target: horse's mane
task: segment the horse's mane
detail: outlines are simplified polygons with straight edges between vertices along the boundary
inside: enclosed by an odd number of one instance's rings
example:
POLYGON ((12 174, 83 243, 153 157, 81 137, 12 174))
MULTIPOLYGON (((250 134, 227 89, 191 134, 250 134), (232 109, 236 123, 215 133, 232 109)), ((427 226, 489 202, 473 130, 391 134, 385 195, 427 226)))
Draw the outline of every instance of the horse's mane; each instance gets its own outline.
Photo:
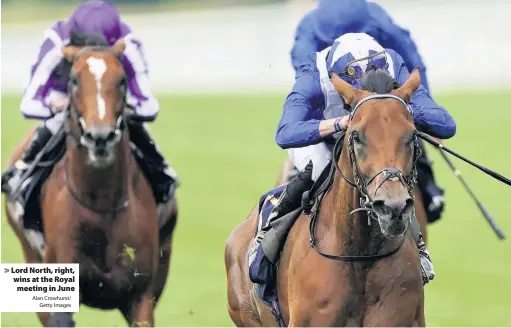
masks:
POLYGON ((379 94, 383 94, 390 93, 394 89, 396 89, 400 87, 399 83, 393 78, 384 70, 373 70, 375 71, 370 71, 365 74, 362 81, 361 89, 379 94))
MULTIPOLYGON (((93 46, 108 47, 109 45, 103 36, 94 34, 88 34, 84 33, 79 30, 72 30, 71 33, 69 43, 68 41, 67 46, 78 46, 76 47, 93 46)), ((53 75, 57 80, 66 81, 69 77, 72 64, 64 58, 61 61, 54 70, 53 75)))

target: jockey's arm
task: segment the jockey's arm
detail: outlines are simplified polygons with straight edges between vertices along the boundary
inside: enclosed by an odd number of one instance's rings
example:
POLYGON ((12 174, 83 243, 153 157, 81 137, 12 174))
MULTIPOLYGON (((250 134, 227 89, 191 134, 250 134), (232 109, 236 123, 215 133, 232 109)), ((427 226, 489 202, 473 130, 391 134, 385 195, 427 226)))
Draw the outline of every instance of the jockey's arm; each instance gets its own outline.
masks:
POLYGON ((368 2, 368 7, 370 14, 377 23, 380 30, 382 30, 375 34, 384 34, 377 38, 377 40, 384 48, 389 48, 394 50, 401 55, 409 71, 411 71, 416 67, 420 67, 421 83, 429 92, 429 85, 426 73, 426 67, 415 43, 411 37, 409 31, 394 23, 394 22, 390 16, 378 3, 368 2))
MULTIPOLYGON (((324 137, 329 136, 337 132, 334 125, 337 118, 326 120, 321 120, 321 107, 324 103, 324 99, 319 82, 319 74, 310 69, 311 65, 307 64, 301 64, 301 68, 297 73, 295 83, 283 106, 283 113, 279 122, 275 138, 276 143, 283 149, 304 147, 321 142, 324 137)), ((344 129, 345 121, 340 122, 344 129)))
MULTIPOLYGON (((412 96, 409 103, 413 113, 414 123, 419 131, 440 139, 448 139, 454 136, 456 132, 456 123, 449 113, 432 99, 430 93, 426 90, 422 84, 419 87, 412 96)), ((394 66, 398 68, 396 79, 400 85, 404 84, 408 79, 410 74, 401 56, 395 52, 389 50, 388 52, 393 58, 394 62, 394 66)))
POLYGON ((134 110, 134 116, 137 120, 149 122, 150 121, 154 121, 159 112, 159 103, 152 93, 148 73, 148 69, 143 52, 141 42, 137 40, 130 34, 125 37, 126 47, 124 54, 126 60, 125 65, 126 72, 128 79, 128 88, 127 105, 134 110))
POLYGON ((54 114, 51 109, 52 105, 48 95, 54 80, 52 74, 56 67, 61 61, 63 57, 61 50, 62 45, 61 41, 52 29, 45 32, 45 38, 42 43, 36 61, 32 66, 31 73, 29 80, 25 87, 23 97, 20 105, 20 109, 23 115, 27 118, 46 119, 51 118, 54 114))

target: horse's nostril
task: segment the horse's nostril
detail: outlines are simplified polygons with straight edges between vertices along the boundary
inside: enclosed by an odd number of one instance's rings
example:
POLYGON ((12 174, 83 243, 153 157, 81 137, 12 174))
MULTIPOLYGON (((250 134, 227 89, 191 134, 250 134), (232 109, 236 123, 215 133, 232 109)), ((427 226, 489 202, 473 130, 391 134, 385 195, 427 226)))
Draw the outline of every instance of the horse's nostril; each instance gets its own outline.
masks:
POLYGON ((382 200, 376 200, 374 201, 373 202, 373 208, 380 208, 384 206, 385 202, 382 200))
POLYGON ((387 215, 391 214, 391 210, 386 204, 384 200, 374 200, 372 206, 373 212, 374 210, 377 215, 387 215))
POLYGON ((106 137, 107 142, 111 142, 115 140, 116 136, 116 133, 114 131, 110 131, 112 132, 108 133, 107 138, 106 137))
POLYGON ((93 136, 91 132, 85 132, 84 137, 87 141, 93 141, 93 136))
POLYGON ((112 142, 116 140, 116 134, 114 130, 110 127, 103 127, 92 127, 89 131, 85 131, 84 137, 89 143, 93 144, 97 147, 103 147, 112 142))
POLYGON ((393 199, 386 200, 377 200, 373 201, 373 205, 372 206, 373 210, 377 215, 382 216, 389 216, 397 218, 404 218, 410 214, 413 209, 414 203, 413 198, 409 198, 404 201, 402 200, 391 200, 393 199))

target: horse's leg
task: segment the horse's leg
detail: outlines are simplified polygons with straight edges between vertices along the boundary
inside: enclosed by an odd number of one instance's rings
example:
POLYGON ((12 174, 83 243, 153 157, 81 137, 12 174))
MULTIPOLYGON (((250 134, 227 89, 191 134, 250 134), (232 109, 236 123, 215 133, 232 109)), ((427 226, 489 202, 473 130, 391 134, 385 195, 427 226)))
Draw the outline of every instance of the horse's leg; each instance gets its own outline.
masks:
POLYGON ((159 249, 159 257, 158 270, 155 278, 154 289, 153 291, 154 295, 154 299, 155 307, 163 291, 166 284, 169 269, 170 265, 171 251, 172 247, 171 246, 171 235, 159 249))
POLYGON ((419 312, 418 326, 421 327, 426 327, 424 307, 422 305, 421 308, 419 312))
POLYGON ((247 219, 240 223, 232 232, 227 241, 224 251, 224 261, 227 278, 227 305, 230 318, 237 327, 248 327, 261 326, 260 316, 256 307, 251 297, 252 283, 249 279, 247 270, 248 270, 247 256, 248 248, 253 238, 257 223, 258 206, 256 204, 252 209, 247 219))
POLYGON ((14 231, 21 246, 26 263, 40 263, 41 260, 36 251, 30 247, 28 243, 22 230, 23 228, 17 223, 22 221, 22 217, 14 218, 17 214, 12 212, 11 209, 12 207, 8 206, 8 201, 6 201, 6 206, 5 210, 7 215, 7 220, 9 224, 14 231))
POLYGON ((161 218, 168 218, 165 225, 160 230, 160 237, 164 237, 160 239, 159 252, 159 256, 158 269, 153 286, 154 299, 155 307, 165 287, 168 277, 168 273, 170 266, 172 250, 172 240, 175 227, 177 223, 178 209, 176 198, 172 198, 165 206, 160 213, 161 218))
POLYGON ((139 298, 133 301, 126 304, 126 307, 121 308, 121 311, 126 320, 131 327, 154 327, 154 300, 153 302, 154 295, 152 291, 148 291, 139 298))
POLYGON ((418 311, 417 315, 417 319, 415 320, 414 327, 426 327, 425 319, 425 315, 423 306, 420 306, 420 308, 418 311))
MULTIPOLYGON (((6 206, 7 220, 9 224, 14 231, 21 246, 23 251, 23 255, 26 263, 30 264, 31 263, 41 263, 40 257, 36 251, 30 247, 26 239, 24 234, 21 229, 22 229, 16 222, 12 217, 16 214, 11 213, 8 206, 6 206)), ((43 326, 48 326, 50 315, 50 313, 46 312, 37 312, 37 317, 38 315, 39 320, 43 326)))
POLYGON ((422 293, 421 300, 420 304, 418 306, 415 326, 420 327, 426 327, 425 317, 424 304, 424 290, 422 293))
MULTIPOLYGON (((22 249, 24 258, 26 263, 41 263, 40 257, 36 251, 30 247, 26 239, 21 227, 18 225, 17 221, 21 220, 21 217, 15 220, 14 217, 17 214, 12 212, 6 201, 6 206, 5 210, 7 218, 8 223, 11 227, 15 233, 20 244, 22 249)), ((37 315, 40 321, 43 326, 47 326, 50 314, 47 312, 38 312, 37 315)))
POLYGON ((415 213, 419 223, 423 237, 425 243, 427 244, 427 216, 423 201, 421 192, 420 192, 418 187, 416 187, 414 191, 415 199, 415 213))
MULTIPOLYGON (((61 247, 54 247, 52 243, 48 242, 45 249, 43 257, 43 263, 73 263, 75 258, 75 252, 73 247, 71 247, 65 243, 61 242, 61 247)), ((73 319, 73 313, 69 312, 59 312, 55 313, 47 313, 48 317, 45 326, 54 327, 75 327, 75 323, 73 319)))

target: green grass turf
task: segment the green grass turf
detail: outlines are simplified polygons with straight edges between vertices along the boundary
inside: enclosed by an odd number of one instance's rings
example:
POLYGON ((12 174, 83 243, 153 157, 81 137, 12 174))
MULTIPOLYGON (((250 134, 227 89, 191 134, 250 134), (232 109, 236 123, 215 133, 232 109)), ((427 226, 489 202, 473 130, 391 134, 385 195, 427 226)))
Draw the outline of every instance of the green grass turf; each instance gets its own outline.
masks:
MULTIPOLYGON (((175 237, 171 271, 165 292, 156 310, 156 324, 160 326, 232 326, 226 308, 226 283, 223 260, 224 243, 232 230, 247 214, 261 193, 272 187, 285 154, 272 142, 284 95, 239 96, 219 95, 215 96, 161 96, 161 113, 152 130, 163 152, 181 176, 182 184, 178 192, 181 210, 175 237)), ((426 288, 427 324, 433 326, 511 326, 511 256, 511 241, 498 241, 467 194, 434 150, 430 149, 429 153, 435 162, 434 166, 440 185, 446 189, 447 209, 442 220, 430 227, 430 250, 438 277, 426 288)), ((445 143, 470 158, 503 174, 511 176, 508 129, 511 125, 511 116, 509 112, 510 91, 491 94, 455 94, 439 96, 439 102, 449 109, 458 124, 458 135, 445 143)), ((511 221, 508 214, 511 209, 511 189, 455 159, 455 161, 477 194, 498 220, 505 232, 511 235, 511 221)), ((13 147, 33 122, 24 121, 18 110, 19 97, 2 96, 2 165, 13 147)), ((79 326, 125 326, 124 321, 116 311, 104 312, 83 308, 75 317, 79 326)), ((18 242, 4 219, 2 223, 2 262, 22 262, 22 256, 18 242)), ((36 315, 31 313, 2 313, 2 326, 39 326, 36 315)))

